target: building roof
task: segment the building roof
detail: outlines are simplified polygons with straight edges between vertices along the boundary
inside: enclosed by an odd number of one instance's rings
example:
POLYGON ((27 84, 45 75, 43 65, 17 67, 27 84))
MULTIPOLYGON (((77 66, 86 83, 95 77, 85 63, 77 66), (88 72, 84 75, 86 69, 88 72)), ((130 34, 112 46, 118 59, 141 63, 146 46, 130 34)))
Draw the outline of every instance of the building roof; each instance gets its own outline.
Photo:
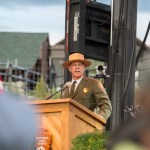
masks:
POLYGON ((64 59, 65 57, 65 39, 62 39, 62 40, 55 44, 56 45, 51 46, 50 50, 51 48, 51 52, 50 57, 53 58, 60 58, 64 59))
POLYGON ((47 39, 48 35, 48 33, 29 33, 11 32, 0 32, 0 61, 8 61, 13 64, 16 62, 20 66, 28 68, 28 67, 31 68, 35 63, 40 54, 40 50, 42 49, 42 45, 45 40, 47 39))

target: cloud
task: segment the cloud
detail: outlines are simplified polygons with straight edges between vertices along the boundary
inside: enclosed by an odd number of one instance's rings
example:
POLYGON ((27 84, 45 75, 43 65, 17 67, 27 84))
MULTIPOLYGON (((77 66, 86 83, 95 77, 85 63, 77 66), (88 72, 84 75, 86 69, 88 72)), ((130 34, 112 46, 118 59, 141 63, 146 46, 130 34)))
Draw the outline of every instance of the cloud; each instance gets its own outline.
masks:
POLYGON ((0 9, 0 21, 1 19, 0 26, 0 32, 24 32, 45 33, 49 33, 50 35, 50 43, 53 44, 64 38, 65 26, 65 6, 63 5, 61 6, 56 6, 42 7, 36 6, 38 7, 29 7, 27 11, 19 9, 15 10, 15 8, 12 12, 12 10, 5 9, 7 8, 0 9), (55 11, 58 10, 60 11, 55 11))
POLYGON ((0 25, 0 29, 3 30, 7 30, 11 28, 8 26, 0 25))
MULTIPOLYGON (((138 11, 143 12, 149 12, 150 14, 150 0, 137 0, 138 6, 138 11)), ((110 5, 112 0, 97 0, 97 2, 104 3, 110 5)))
MULTIPOLYGON (((1 7, 5 7, 10 9, 11 8, 32 6, 43 6, 47 7, 45 6, 56 5, 65 5, 65 0, 0 0, 0 5, 1 7)), ((139 11, 150 12, 149 5, 150 7, 150 0, 138 0, 138 9, 139 11)), ((97 2, 99 2, 103 3, 108 4, 110 5, 112 0, 97 0, 97 2)))
POLYGON ((148 0, 138 0, 138 10, 142 12, 149 12, 150 14, 150 1, 148 0))
POLYGON ((65 1, 63 0, 3 0, 5 1, 1 0, 0 1, 0 6, 3 7, 13 8, 17 6, 23 7, 21 6, 44 6, 57 5, 61 5, 65 3, 65 1))
MULTIPOLYGON (((143 13, 139 13, 137 17, 137 37, 141 39, 143 42, 144 36, 145 36, 149 21, 150 17, 150 14, 149 13, 141 12, 143 13)), ((150 32, 149 35, 148 35, 146 43, 149 45, 150 45, 150 32)))
POLYGON ((109 5, 111 4, 111 0, 97 0, 97 2, 103 3, 109 5))

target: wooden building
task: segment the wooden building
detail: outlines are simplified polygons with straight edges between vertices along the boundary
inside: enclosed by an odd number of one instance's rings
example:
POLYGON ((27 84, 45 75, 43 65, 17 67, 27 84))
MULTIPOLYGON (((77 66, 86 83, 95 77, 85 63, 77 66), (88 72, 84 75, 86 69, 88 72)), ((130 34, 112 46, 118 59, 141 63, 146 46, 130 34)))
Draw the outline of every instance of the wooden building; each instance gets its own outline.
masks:
POLYGON ((11 80, 14 81, 19 80, 26 81, 26 80, 30 81, 34 79, 36 81, 28 83, 29 88, 34 88, 36 84, 35 84, 42 75, 45 81, 45 82, 49 82, 49 51, 50 53, 49 46, 49 40, 48 33, 30 33, 10 32, 0 32, 0 61, 0 72, 3 78, 3 80, 8 80, 11 76, 11 80))

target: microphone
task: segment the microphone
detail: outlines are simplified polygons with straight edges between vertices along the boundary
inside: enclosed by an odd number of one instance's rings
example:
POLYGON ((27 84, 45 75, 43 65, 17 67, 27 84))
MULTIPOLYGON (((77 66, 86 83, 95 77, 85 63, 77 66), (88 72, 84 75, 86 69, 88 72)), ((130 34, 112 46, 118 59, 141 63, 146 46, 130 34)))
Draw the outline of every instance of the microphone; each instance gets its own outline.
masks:
POLYGON ((63 87, 51 95, 44 100, 47 100, 53 97, 53 96, 67 88, 70 88, 72 84, 69 82, 67 82, 63 87))

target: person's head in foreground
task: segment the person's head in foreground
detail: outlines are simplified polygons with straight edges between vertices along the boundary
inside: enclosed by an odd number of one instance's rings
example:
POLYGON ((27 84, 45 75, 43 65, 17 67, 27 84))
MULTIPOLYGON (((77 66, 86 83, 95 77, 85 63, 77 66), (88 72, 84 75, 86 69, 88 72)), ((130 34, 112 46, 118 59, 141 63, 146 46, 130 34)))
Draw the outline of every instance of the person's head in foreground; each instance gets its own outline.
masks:
POLYGON ((7 94, 4 91, 4 93, 0 95, 0 150, 31 150, 34 145, 36 130, 36 124, 34 116, 32 112, 32 110, 29 106, 25 105, 25 102, 21 101, 21 98, 17 98, 19 97, 13 95, 7 94))
POLYGON ((108 150, 149 150, 150 148, 150 116, 149 114, 145 114, 138 117, 139 118, 134 119, 130 122, 128 122, 122 127, 114 133, 108 143, 108 150))

